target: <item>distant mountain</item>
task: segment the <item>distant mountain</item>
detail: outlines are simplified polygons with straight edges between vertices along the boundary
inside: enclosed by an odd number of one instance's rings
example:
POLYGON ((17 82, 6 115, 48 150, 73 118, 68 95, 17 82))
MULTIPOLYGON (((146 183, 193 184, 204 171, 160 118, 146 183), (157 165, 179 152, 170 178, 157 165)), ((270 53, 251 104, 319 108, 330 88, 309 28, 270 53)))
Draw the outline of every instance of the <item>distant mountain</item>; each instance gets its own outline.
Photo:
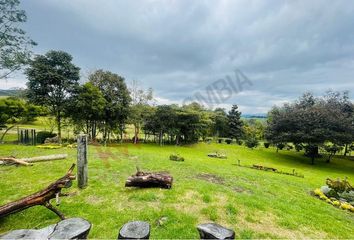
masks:
POLYGON ((4 90, 0 89, 0 96, 18 96, 20 94, 21 90, 17 89, 8 89, 4 90))
POLYGON ((265 113, 258 113, 256 114, 242 114, 241 117, 246 118, 267 118, 267 114, 265 113))

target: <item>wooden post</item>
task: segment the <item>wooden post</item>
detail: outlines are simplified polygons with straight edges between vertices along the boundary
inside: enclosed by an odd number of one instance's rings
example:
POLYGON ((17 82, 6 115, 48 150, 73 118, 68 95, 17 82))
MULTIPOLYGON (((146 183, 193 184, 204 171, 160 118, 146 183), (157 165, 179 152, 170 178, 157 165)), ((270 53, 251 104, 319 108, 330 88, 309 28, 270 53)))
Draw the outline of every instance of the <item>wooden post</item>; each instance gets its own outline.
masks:
POLYGON ((77 173, 78 187, 80 188, 84 188, 87 186, 88 178, 88 170, 87 163, 88 165, 87 156, 87 135, 85 134, 80 134, 82 135, 78 135, 77 142, 77 173))
POLYGON ((17 125, 17 134, 18 140, 18 144, 20 144, 20 135, 19 128, 17 125))

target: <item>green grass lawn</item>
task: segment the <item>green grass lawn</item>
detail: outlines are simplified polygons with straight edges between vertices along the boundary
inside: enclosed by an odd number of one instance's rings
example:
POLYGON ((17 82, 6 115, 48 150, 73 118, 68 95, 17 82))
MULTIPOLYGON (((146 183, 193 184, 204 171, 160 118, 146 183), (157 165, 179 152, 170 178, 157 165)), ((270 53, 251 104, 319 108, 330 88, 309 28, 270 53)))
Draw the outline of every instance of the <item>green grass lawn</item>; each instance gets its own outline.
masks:
MULTIPOLYGON (((93 225, 89 238, 116 238, 120 227, 129 220, 146 220, 152 225, 151 238, 198 238, 196 224, 213 221, 234 229, 238 238, 354 238, 354 214, 334 207, 311 196, 310 191, 323 185, 327 176, 334 179, 348 177, 350 182, 354 183, 354 162, 337 156, 329 165, 319 159, 313 167, 309 160, 297 152, 284 150, 277 153, 272 148, 268 149, 261 148, 253 150, 241 146, 221 144, 199 144, 181 147, 172 146, 142 145, 125 144, 108 147, 89 146, 89 187, 80 191, 75 184, 65 191, 72 193, 70 197, 64 197, 59 208, 67 217, 82 217, 90 221, 93 225), (124 182, 128 176, 135 173, 137 166, 146 171, 169 171, 174 177, 173 187, 169 190, 124 188, 124 182), (235 166, 238 159, 242 165, 261 164, 290 172, 294 169, 306 176, 301 178, 235 166), (206 154, 216 150, 221 150, 228 154, 228 159, 218 159, 208 158, 206 154), (169 161, 169 155, 173 153, 177 153, 186 158, 185 162, 169 161), (157 223, 163 216, 168 218, 162 225, 157 223)), ((0 166, 0 205, 19 198, 45 187, 51 182, 65 174, 71 163, 76 162, 76 149, 68 149, 44 150, 29 146, 0 145, 0 156, 14 155, 18 157, 33 156, 67 152, 69 156, 68 160, 37 163, 31 167, 0 166)), ((0 219, 0 233, 15 229, 26 228, 39 228, 59 221, 58 217, 46 208, 39 206, 0 219)))

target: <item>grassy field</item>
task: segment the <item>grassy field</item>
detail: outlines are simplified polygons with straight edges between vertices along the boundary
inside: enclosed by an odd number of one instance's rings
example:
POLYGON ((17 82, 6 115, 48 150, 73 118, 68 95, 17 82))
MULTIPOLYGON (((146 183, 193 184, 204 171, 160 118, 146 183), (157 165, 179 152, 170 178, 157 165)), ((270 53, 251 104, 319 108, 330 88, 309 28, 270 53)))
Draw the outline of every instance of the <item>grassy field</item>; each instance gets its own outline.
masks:
MULTIPOLYGON (((59 209, 68 217, 82 217, 90 221, 93 225, 89 238, 116 238, 119 228, 129 220, 146 220, 152 225, 151 238, 199 238, 195 226, 200 223, 214 221, 235 230, 237 238, 354 238, 354 214, 334 207, 311 196, 310 191, 323 185, 326 178, 348 177, 353 184, 354 176, 354 161, 335 156, 333 163, 327 164, 320 160, 313 166, 309 165, 309 160, 295 151, 280 151, 276 154, 275 149, 260 148, 253 150, 241 146, 221 144, 209 144, 200 143, 195 145, 180 147, 173 146, 139 145, 126 144, 107 147, 89 146, 89 187, 80 191, 75 184, 67 190, 71 195, 62 199, 59 209), (135 172, 136 166, 148 171, 169 171, 174 177, 173 187, 169 190, 124 188, 124 183, 126 178, 135 172), (306 176, 301 178, 235 166, 239 159, 242 165, 261 164, 291 172, 293 168, 306 176), (208 158, 206 154, 216 150, 224 151, 228 156, 227 160, 208 158), (171 153, 178 153, 186 158, 186 162, 175 162, 168 159, 171 153), (158 223, 163 217, 167 217, 163 223, 158 223)), ((16 167, 12 166, 0 167, 0 205, 19 198, 42 188, 54 180, 62 176, 76 159, 76 150, 67 148, 52 150, 37 149, 31 146, 0 145, 0 156, 13 155, 19 157, 32 156, 67 152, 69 156, 68 160, 38 163, 31 167, 16 167)), ((28 228, 39 228, 59 221, 58 217, 44 207, 38 206, 0 219, 0 234, 13 229, 28 228)))

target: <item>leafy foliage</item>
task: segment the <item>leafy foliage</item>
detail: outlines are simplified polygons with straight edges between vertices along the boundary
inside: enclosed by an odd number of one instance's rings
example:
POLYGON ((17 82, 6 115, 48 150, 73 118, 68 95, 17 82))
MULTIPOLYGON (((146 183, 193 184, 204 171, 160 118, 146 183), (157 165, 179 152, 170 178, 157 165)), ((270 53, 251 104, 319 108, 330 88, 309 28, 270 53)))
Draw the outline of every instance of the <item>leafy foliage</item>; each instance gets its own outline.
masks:
POLYGON ((277 143, 292 142, 296 144, 302 143, 305 147, 307 155, 312 159, 312 164, 314 163, 314 159, 318 154, 318 146, 323 145, 326 141, 341 145, 351 143, 354 139, 354 126, 353 122, 354 118, 354 106, 349 100, 348 93, 329 92, 321 98, 315 98, 312 94, 306 93, 296 102, 289 104, 285 104, 281 107, 274 107, 269 113, 268 126, 266 130, 266 138, 273 143, 277 143))
POLYGON ((0 0, 0 79, 5 78, 10 74, 15 71, 20 69, 23 65, 27 64, 30 58, 31 54, 30 48, 37 44, 26 36, 25 31, 18 26, 23 23, 27 20, 25 11, 18 8, 20 3, 20 0, 0 0))
POLYGON ((129 106, 131 102, 131 98, 127 87, 124 78, 116 74, 109 71, 98 70, 89 75, 89 81, 101 91, 105 100, 105 103, 103 112, 104 112, 102 120, 100 123, 100 128, 103 134, 103 141, 106 142, 110 135, 113 131, 117 130, 120 135, 122 140, 124 128, 129 115, 129 106))
POLYGON ((28 80, 27 87, 28 85, 28 97, 31 102, 48 107, 50 111, 56 118, 58 130, 59 142, 61 138, 61 123, 63 113, 68 105, 68 102, 72 93, 77 86, 78 88, 79 72, 79 68, 72 63, 72 56, 66 52, 60 51, 50 51, 43 55, 39 55, 34 58, 26 72, 28 80))

